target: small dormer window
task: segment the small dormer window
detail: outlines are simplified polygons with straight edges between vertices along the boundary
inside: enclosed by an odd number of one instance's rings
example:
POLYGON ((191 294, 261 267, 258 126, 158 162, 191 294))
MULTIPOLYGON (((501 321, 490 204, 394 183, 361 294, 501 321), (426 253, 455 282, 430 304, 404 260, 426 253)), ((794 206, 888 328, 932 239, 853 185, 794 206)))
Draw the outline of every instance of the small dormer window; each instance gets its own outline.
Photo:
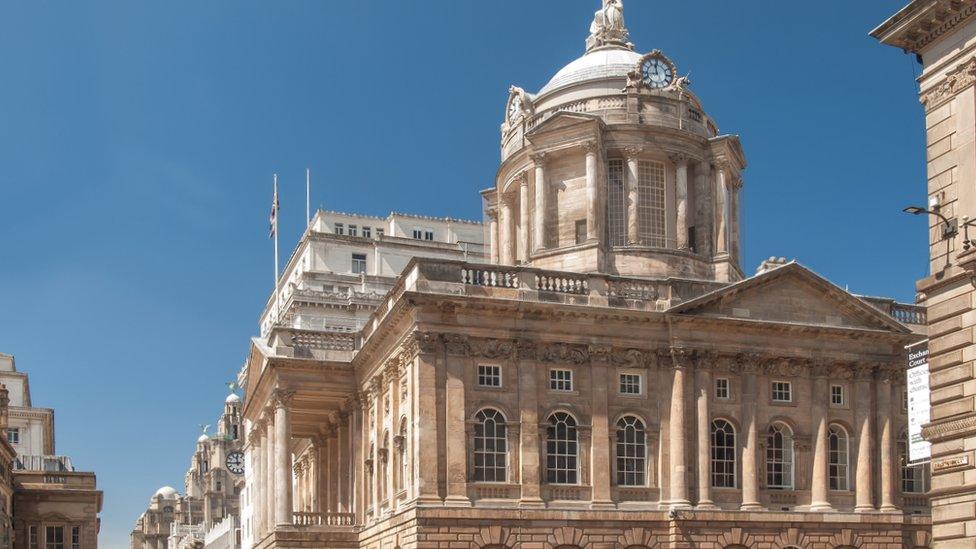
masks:
POLYGON ((335 234, 340 235, 344 235, 345 233, 345 228, 343 223, 335 223, 335 234))

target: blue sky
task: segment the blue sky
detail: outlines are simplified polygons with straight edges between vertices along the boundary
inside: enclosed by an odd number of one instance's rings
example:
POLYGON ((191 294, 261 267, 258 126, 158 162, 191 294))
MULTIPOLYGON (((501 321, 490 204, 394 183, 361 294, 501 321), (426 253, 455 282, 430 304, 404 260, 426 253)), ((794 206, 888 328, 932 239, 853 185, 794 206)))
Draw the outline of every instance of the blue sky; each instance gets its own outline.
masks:
MULTIPOLYGON (((158 486, 181 486, 200 423, 212 423, 257 326, 257 317, 273 280, 267 221, 272 173, 279 172, 282 189, 282 240, 286 255, 303 229, 305 167, 314 173, 313 202, 332 209, 379 214, 392 210, 480 219, 479 190, 490 185, 498 162, 499 129, 510 83, 535 92, 563 65, 580 55, 596 0, 279 2, 66 2, 14 0, 0 5, 0 242, 0 352, 13 353, 31 377, 35 405, 56 407, 58 451, 72 455, 78 467, 95 470, 106 497, 101 542, 107 548, 124 548, 133 522, 158 486)), ((899 213, 908 203, 924 203, 924 133, 913 78, 919 72, 911 56, 873 42, 866 32, 903 5, 904 0, 802 2, 673 2, 628 0, 626 15, 633 40, 641 51, 660 48, 673 58, 724 132, 740 134, 749 161, 743 198, 745 268, 749 273, 768 255, 793 257, 851 291, 912 300, 914 280, 925 274, 925 221, 899 213)))

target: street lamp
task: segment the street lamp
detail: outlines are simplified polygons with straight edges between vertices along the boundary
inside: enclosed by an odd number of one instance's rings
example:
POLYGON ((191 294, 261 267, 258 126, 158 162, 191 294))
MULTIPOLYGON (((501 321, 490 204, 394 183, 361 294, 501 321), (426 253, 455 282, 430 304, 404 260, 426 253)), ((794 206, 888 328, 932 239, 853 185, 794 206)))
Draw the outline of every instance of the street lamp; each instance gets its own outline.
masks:
POLYGON ((913 215, 920 215, 925 214, 937 216, 943 222, 942 227, 942 239, 946 241, 946 270, 951 264, 950 260, 951 244, 951 239, 958 235, 958 225, 955 219, 950 220, 939 212, 939 206, 937 205, 931 209, 915 206, 910 206, 903 209, 904 212, 913 215))

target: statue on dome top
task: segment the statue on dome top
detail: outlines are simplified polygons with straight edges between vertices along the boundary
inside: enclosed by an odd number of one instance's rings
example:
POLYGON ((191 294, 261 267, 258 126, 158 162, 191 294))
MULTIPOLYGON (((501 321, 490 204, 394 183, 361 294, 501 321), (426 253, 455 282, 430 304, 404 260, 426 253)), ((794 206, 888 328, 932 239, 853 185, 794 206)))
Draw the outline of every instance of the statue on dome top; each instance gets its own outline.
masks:
POLYGON ((587 41, 587 50, 610 43, 622 45, 629 45, 627 41, 629 34, 625 25, 623 12, 624 8, 622 0, 603 0, 603 7, 595 13, 593 22, 590 27, 590 35, 587 41))

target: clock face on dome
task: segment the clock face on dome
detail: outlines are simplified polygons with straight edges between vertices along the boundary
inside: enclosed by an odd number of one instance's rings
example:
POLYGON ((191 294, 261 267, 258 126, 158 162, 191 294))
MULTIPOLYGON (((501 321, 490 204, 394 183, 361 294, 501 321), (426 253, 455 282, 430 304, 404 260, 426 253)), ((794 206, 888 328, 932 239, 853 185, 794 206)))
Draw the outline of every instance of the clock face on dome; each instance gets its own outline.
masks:
POLYGON ((232 474, 240 475, 244 473, 244 453, 237 451, 228 454, 226 458, 226 467, 232 474))
POLYGON ((641 75, 645 84, 654 89, 664 88, 670 85, 674 80, 674 71, 670 63, 661 57, 656 56, 645 60, 641 66, 641 75))
POLYGON ((522 101, 520 96, 516 95, 511 99, 509 106, 508 113, 508 118, 510 122, 515 120, 522 110, 522 101))

